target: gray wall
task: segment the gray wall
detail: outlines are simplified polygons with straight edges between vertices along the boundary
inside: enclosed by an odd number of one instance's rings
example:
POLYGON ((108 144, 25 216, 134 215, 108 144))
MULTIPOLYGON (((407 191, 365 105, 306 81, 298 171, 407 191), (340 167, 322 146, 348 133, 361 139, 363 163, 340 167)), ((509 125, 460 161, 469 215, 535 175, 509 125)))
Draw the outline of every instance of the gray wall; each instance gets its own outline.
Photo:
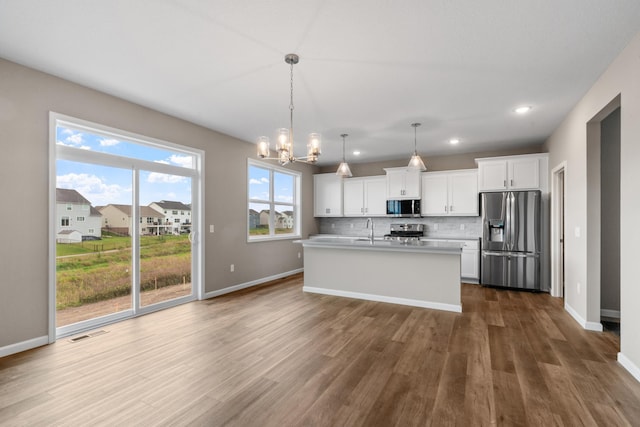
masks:
MULTIPOLYGON (((539 153, 544 152, 541 144, 505 150, 476 152, 450 155, 432 156, 422 156, 425 165, 429 171, 442 171, 462 169, 474 169, 478 167, 475 162, 475 158, 491 157, 513 155, 539 153)), ((350 168, 354 177, 372 176, 385 174, 384 168, 399 167, 407 166, 410 158, 409 154, 404 158, 380 162, 362 163, 355 163, 349 162, 350 168)), ((338 164, 330 166, 324 166, 319 170, 323 173, 336 172, 338 164)))
POLYGON ((601 309, 619 311, 620 307, 620 109, 618 108, 601 122, 601 148, 600 152, 601 168, 601 219, 602 223, 601 232, 601 309))
MULTIPOLYGON (((49 110, 132 132, 205 150, 204 231, 208 231, 208 224, 215 224, 215 234, 204 233, 205 257, 203 261, 206 292, 217 290, 302 268, 302 260, 296 256, 300 248, 289 240, 246 244, 246 159, 255 156, 255 145, 231 137, 52 76, 0 59, 0 140, 5 153, 0 158, 0 182, 3 205, 13 213, 4 218, 3 241, 0 252, 0 347, 44 336, 48 334, 48 262, 49 110), (228 266, 235 263, 235 272, 231 273, 228 266)), ((292 168, 303 171, 302 206, 302 236, 317 233, 317 224, 313 216, 313 175, 318 168, 296 163, 292 168)))
MULTIPOLYGON (((621 153, 620 158, 620 228, 625 231, 620 235, 620 292, 621 330, 621 348, 618 360, 640 379, 640 320, 640 288, 637 284, 637 243, 640 239, 640 230, 637 226, 637 217, 640 210, 640 199, 637 188, 640 177, 640 119, 640 86, 637 79, 640 74, 640 32, 610 65, 562 122, 545 143, 545 148, 550 154, 550 172, 566 161, 565 186, 565 225, 567 231, 565 235, 565 305, 574 316, 588 322, 600 322, 600 275, 590 274, 590 265, 600 264, 600 257, 591 259, 588 249, 592 238, 587 231, 588 216, 600 216, 600 209, 595 214, 589 209, 588 166, 588 124, 613 101, 619 98, 620 108, 621 153)), ((598 232, 597 247, 601 246, 598 232)))

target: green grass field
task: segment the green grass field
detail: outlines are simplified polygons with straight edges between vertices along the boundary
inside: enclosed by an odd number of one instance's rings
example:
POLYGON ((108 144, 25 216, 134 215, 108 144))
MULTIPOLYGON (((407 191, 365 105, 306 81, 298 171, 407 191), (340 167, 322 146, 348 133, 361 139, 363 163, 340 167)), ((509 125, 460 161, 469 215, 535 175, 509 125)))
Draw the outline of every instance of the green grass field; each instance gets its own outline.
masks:
MULTIPOLYGON (((62 309, 130 294, 131 290, 131 237, 107 237, 100 241, 90 241, 74 244, 57 244, 56 283, 56 309, 62 309)), ((142 291, 191 281, 191 245, 186 234, 178 236, 142 236, 140 242, 141 272, 141 287, 142 291)))

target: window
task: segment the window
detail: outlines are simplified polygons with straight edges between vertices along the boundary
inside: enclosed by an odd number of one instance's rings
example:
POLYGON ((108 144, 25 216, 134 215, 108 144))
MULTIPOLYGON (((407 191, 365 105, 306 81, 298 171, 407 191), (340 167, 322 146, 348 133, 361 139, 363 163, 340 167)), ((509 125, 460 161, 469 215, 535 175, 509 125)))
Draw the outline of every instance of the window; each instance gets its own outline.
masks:
POLYGON ((89 228, 88 231, 89 234, 91 234, 95 233, 95 229, 91 228, 89 228))
POLYGON ((173 210, 172 213, 172 215, 177 215, 178 213, 178 211, 177 210, 173 210))
POLYGON ((74 208, 73 207, 71 204, 67 204, 66 206, 66 210, 69 211, 70 211, 74 208))
POLYGON ((70 222, 69 217, 64 216, 62 217, 61 218, 61 226, 65 227, 70 225, 70 222))
POLYGON ((147 217, 147 224, 153 224, 154 222, 154 218, 152 217, 147 217))
POLYGON ((180 219, 179 218, 175 218, 174 221, 174 223, 178 223, 179 224, 180 223, 180 219))
POLYGON ((85 217, 83 216, 77 216, 76 219, 77 222, 83 222, 85 221, 85 217))
POLYGON ((247 225, 249 241, 300 237, 300 212, 299 203, 300 197, 299 193, 301 177, 301 173, 249 159, 248 164, 248 208, 247 225))

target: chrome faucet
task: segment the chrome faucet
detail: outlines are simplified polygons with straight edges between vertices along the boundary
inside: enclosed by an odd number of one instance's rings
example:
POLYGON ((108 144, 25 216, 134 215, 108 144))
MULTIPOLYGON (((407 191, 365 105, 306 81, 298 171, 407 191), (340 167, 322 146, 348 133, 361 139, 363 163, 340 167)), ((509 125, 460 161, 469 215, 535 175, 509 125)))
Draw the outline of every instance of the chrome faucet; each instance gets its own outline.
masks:
POLYGON ((372 218, 367 218, 367 221, 366 228, 369 228, 370 225, 369 239, 371 244, 373 244, 374 240, 374 223, 372 218))

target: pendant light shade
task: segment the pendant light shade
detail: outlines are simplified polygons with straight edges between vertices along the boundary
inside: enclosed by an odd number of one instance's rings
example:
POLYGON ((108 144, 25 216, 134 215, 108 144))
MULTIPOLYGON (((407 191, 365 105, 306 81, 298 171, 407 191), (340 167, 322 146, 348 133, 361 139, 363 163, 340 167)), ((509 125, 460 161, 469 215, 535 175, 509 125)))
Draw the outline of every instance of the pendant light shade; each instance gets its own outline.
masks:
POLYGON ((421 125, 420 123, 412 123, 411 125, 414 129, 414 152, 412 156, 408 165, 408 168, 415 169, 422 171, 426 171, 427 169, 422 159, 418 154, 417 149, 417 127, 421 125))
POLYGON ((344 178, 352 177, 352 173, 349 166, 346 161, 345 158, 345 138, 349 135, 347 134, 341 134, 341 136, 343 140, 343 152, 342 161, 340 164, 336 173, 336 175, 340 176, 344 178))

